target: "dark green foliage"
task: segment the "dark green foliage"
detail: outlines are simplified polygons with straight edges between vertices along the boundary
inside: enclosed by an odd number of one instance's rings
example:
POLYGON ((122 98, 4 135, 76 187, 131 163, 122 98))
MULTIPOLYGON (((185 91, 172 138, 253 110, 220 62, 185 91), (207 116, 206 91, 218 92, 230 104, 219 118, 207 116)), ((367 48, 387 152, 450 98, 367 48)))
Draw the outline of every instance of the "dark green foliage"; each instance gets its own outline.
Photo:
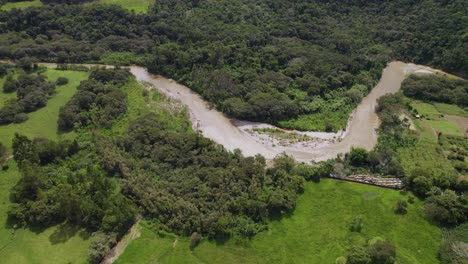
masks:
POLYGON ((360 246, 362 245, 353 245, 349 250, 346 263, 351 264, 391 264, 395 263, 396 253, 395 246, 391 242, 379 240, 369 245, 360 246))
POLYGON ((117 236, 114 234, 108 234, 101 232, 97 232, 92 235, 90 247, 88 251, 88 259, 89 263, 94 264, 100 264, 104 257, 108 255, 113 247, 117 242, 117 236))
POLYGON ((361 232, 363 225, 363 223, 362 216, 358 216, 354 218, 353 219, 351 223, 350 230, 350 231, 355 232, 361 232))
POLYGON ((5 162, 7 154, 7 150, 5 146, 1 143, 0 144, 0 165, 1 165, 5 162))
POLYGON ((199 233, 195 232, 194 231, 190 237, 190 249, 192 250, 196 248, 201 241, 202 237, 199 233))
POLYGON ((14 116, 14 118, 13 123, 20 124, 18 123, 22 123, 28 120, 29 118, 27 114, 25 113, 19 113, 14 116))
POLYGON ((59 77, 58 79, 57 77, 56 84, 56 85, 60 86, 68 84, 69 80, 67 78, 63 77, 59 77))
POLYGON ((463 108, 468 106, 468 81, 460 79, 450 78, 437 75, 412 75, 406 78, 402 84, 403 91, 406 96, 425 101, 432 101, 458 105, 463 108))
POLYGON ((77 151, 76 143, 68 141, 57 143, 44 139, 38 139, 31 141, 23 136, 16 135, 13 141, 14 156, 20 167, 22 177, 12 191, 13 201, 17 203, 9 209, 10 218, 17 221, 21 224, 36 224, 47 226, 64 220, 87 228, 92 231, 100 230, 109 234, 114 233, 121 237, 135 220, 136 208, 132 201, 123 196, 118 190, 116 182, 109 178, 105 174, 96 164, 96 157, 92 143, 87 138, 81 139, 88 148, 77 151))
POLYGON ((13 100, 7 103, 7 105, 0 109, 0 124, 21 123, 29 119, 25 113, 29 113, 46 106, 48 99, 55 91, 55 85, 47 81, 45 76, 39 75, 37 76, 25 74, 21 74, 16 81, 10 75, 5 81, 3 88, 3 92, 11 92, 16 91, 17 100, 13 100))
POLYGON ((465 193, 458 195, 451 190, 446 190, 442 192, 428 197, 425 206, 425 210, 430 219, 441 225, 446 225, 451 226, 463 223, 468 220, 468 195, 465 193))
POLYGON ((6 78, 2 89, 4 93, 11 93, 16 91, 18 83, 13 79, 12 75, 8 75, 6 78))
POLYGON ((411 189, 414 193, 420 197, 425 197, 429 192, 432 187, 433 187, 434 183, 432 175, 428 171, 421 168, 417 168, 412 171, 410 176, 408 179, 410 186, 411 189))
POLYGON ((365 149, 352 147, 350 152, 346 154, 346 158, 352 165, 356 166, 360 166, 365 164, 366 162, 367 164, 368 157, 368 153, 365 149))
POLYGON ((10 68, 11 68, 13 67, 9 64, 5 63, 0 63, 0 77, 4 77, 8 72, 10 68))
POLYGON ((111 69, 99 68, 91 71, 89 78, 100 82, 106 84, 122 85, 126 83, 132 75, 128 70, 124 69, 111 69))
POLYGON ((407 207, 408 205, 406 201, 400 200, 398 201, 397 202, 395 206, 394 211, 397 214, 402 214, 402 215, 407 213, 407 207))
POLYGON ((391 243, 387 241, 378 241, 371 245, 370 244, 369 249, 368 249, 372 264, 395 264, 396 252, 395 246, 391 243))
POLYGON ((118 116, 126 112, 127 108, 127 95, 122 91, 115 87, 117 85, 122 85, 127 81, 130 76, 129 72, 125 70, 115 70, 95 69, 90 76, 90 80, 82 81, 78 87, 78 91, 66 105, 60 110, 59 115, 58 126, 61 131, 67 131, 74 128, 92 125, 99 127, 105 127, 109 128, 118 116))
POLYGON ((276 158, 274 167, 265 169, 265 159, 261 156, 244 158, 239 152, 229 153, 220 146, 196 134, 183 131, 167 130, 169 124, 162 122, 155 114, 148 114, 131 123, 126 135, 115 144, 105 138, 99 139, 97 148, 102 166, 111 174, 124 178, 123 192, 134 200, 142 209, 147 218, 157 220, 163 228, 180 234, 189 236, 194 232, 205 235, 210 238, 227 235, 240 236, 252 236, 265 228, 265 221, 270 216, 294 209, 297 193, 303 189, 303 180, 299 177, 290 174, 295 165, 288 156, 276 158))
MULTIPOLYGON (((343 112, 346 117, 350 110, 375 83, 386 63, 394 58, 438 66, 461 75, 466 74, 467 57, 463 40, 463 0, 449 2, 430 0, 420 2, 408 1, 403 3, 388 1, 372 2, 364 5, 356 2, 339 3, 324 1, 277 1, 273 4, 266 0, 245 1, 241 0, 231 1, 224 0, 214 4, 208 1, 179 1, 163 0, 156 2, 152 11, 145 15, 128 12, 116 6, 100 5, 73 5, 38 7, 25 10, 13 10, 0 16, 0 56, 15 59, 29 57, 57 62, 93 62, 113 53, 128 53, 145 59, 140 61, 153 72, 168 75, 185 83, 200 93, 217 107, 233 117, 276 122, 293 119, 303 114, 319 114, 331 111, 343 112), (359 84, 365 89, 357 89, 359 84), (327 103, 316 104, 321 100, 327 103)), ((75 3, 83 0, 44 0, 57 3, 75 3)), ((321 127, 333 130, 339 129, 329 122, 321 127)))
POLYGON ((369 264, 371 263, 371 259, 369 253, 365 247, 359 246, 353 246, 349 251, 349 252, 347 256, 347 264, 369 264))
POLYGON ((0 110, 0 125, 2 125, 9 124, 15 122, 15 117, 19 114, 23 113, 24 109, 22 106, 15 101, 10 101, 2 108, 0 110))
POLYGON ((23 162, 27 161, 30 163, 34 163, 32 164, 39 162, 39 158, 38 153, 36 147, 31 140, 30 140, 25 136, 15 133, 15 138, 14 136, 12 144, 13 150, 13 156, 19 167, 21 167, 23 163, 23 162))
POLYGON ((446 264, 466 264, 466 241, 468 241, 468 223, 464 223, 454 228, 443 229, 443 241, 440 247, 439 252, 439 256, 441 263, 446 264))

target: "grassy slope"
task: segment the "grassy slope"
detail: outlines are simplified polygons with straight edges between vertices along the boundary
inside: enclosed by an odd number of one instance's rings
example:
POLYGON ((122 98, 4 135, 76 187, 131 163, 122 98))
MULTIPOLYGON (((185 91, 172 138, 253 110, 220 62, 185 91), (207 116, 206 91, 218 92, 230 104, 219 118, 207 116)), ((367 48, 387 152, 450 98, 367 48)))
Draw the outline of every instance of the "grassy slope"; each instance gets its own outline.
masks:
POLYGON ((39 0, 35 0, 33 1, 14 2, 10 2, 3 5, 0 9, 3 10, 8 11, 14 8, 22 9, 25 8, 34 6, 38 6, 42 5, 41 1, 39 0))
MULTIPOLYGON (((16 131, 31 138, 36 137, 44 137, 55 140, 62 136, 57 133, 57 128, 58 112, 60 107, 64 106, 75 93, 79 82, 87 78, 88 73, 84 72, 50 70, 49 68, 45 73, 50 81, 54 81, 59 77, 65 77, 69 79, 69 84, 62 86, 57 86, 56 93, 49 100, 46 107, 38 110, 32 113, 28 114, 29 118, 27 122, 20 124, 12 124, 0 127, 0 142, 9 147, 11 146, 11 141, 16 131)), ((6 95, 0 91, 0 103, 6 96, 11 98, 11 94, 6 95)), ((72 135, 68 134, 63 137, 69 137, 72 135)))
POLYGON ((426 221, 423 215, 421 202, 410 205, 408 215, 394 215, 392 208, 398 199, 407 199, 403 195, 396 191, 364 185, 325 179, 320 184, 308 183, 305 193, 299 197, 296 209, 292 216, 270 223, 268 231, 261 233, 242 246, 230 241, 223 245, 205 241, 191 253, 189 249, 189 241, 185 238, 179 239, 175 248, 173 246, 174 237, 161 238, 157 236, 143 224, 141 225, 142 236, 131 243, 117 263, 235 263, 334 263, 335 259, 346 254, 347 247, 352 244, 379 236, 393 241, 397 246, 398 263, 437 263, 437 252, 440 241, 440 230, 426 221), (364 225, 362 233, 353 233, 348 230, 353 217, 362 215, 364 225))
MULTIPOLYGON (((14 161, 9 161, 10 169, 7 171, 0 171, 0 258, 2 263, 86 263, 87 249, 90 243, 87 239, 88 234, 82 230, 77 230, 67 225, 61 225, 43 230, 31 229, 19 229, 15 231, 7 224, 7 210, 10 205, 9 198, 9 192, 19 179, 20 175, 14 161)), ((30 119, 25 123, 0 127, 0 141, 10 147, 13 135, 16 131, 31 137, 39 136, 57 139, 57 121, 59 108, 67 102, 76 91, 76 87, 80 80, 87 78, 87 73, 80 72, 48 70, 45 74, 53 81, 61 75, 70 79, 70 83, 64 86, 57 87, 57 93, 49 101, 47 107, 30 114, 30 119)), ((0 99, 5 95, 0 92, 0 99)))
POLYGON ((133 10, 138 13, 139 12, 147 13, 149 7, 153 2, 155 0, 100 0, 98 1, 102 3, 113 4, 117 4, 129 10, 133 10))
POLYGON ((411 104, 418 112, 423 118, 419 121, 423 126, 423 130, 425 130, 427 124, 433 131, 435 135, 437 132, 441 132, 445 134, 449 134, 454 135, 463 136, 463 134, 456 123, 445 118, 443 114, 448 114, 464 116, 466 114, 464 110, 455 105, 443 104, 435 104, 425 103, 418 101, 416 101, 411 104), (425 120, 425 118, 429 118, 431 120, 425 120))

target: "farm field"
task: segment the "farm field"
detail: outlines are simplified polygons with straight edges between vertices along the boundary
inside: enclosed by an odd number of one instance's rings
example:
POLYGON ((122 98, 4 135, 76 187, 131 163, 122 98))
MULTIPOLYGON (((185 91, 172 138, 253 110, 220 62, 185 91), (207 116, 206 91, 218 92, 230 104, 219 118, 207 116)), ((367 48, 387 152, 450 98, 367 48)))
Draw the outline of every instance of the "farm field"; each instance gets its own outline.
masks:
POLYGON ((153 232, 145 221, 140 225, 141 237, 133 241, 116 263, 226 263, 334 263, 337 258, 346 255, 347 248, 352 244, 361 243, 376 237, 387 239, 395 243, 397 250, 397 263, 437 263, 437 253, 441 237, 439 228, 430 224, 424 217, 420 200, 410 205, 407 215, 395 215, 392 209, 397 200, 405 200, 409 197, 396 191, 353 183, 324 179, 319 184, 307 183, 305 192, 299 197, 296 208, 293 214, 278 221, 274 221, 269 224, 269 230, 259 234, 249 241, 227 241, 224 245, 209 241, 204 241, 191 253, 189 249, 189 239, 180 237, 174 244, 176 237, 169 235, 162 237, 153 232), (360 234, 349 230, 351 221, 358 216, 362 216, 364 226, 360 234))
POLYGON ((455 105, 443 104, 438 103, 434 104, 426 103, 418 101, 412 102, 412 107, 417 110, 418 114, 421 116, 421 120, 418 120, 418 123, 428 124, 430 126, 422 126, 423 129, 432 129, 434 135, 437 135, 438 132, 451 135, 463 136, 464 134, 463 128, 453 121, 449 119, 446 115, 456 115, 461 117, 466 116, 467 112, 455 105))

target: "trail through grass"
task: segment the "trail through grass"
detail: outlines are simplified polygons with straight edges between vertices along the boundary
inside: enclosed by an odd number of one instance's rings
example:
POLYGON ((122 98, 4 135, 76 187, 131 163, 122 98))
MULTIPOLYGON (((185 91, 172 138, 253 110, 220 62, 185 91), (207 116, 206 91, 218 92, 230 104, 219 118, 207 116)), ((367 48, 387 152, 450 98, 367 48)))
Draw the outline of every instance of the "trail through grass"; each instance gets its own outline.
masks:
POLYGON ((437 253, 441 238, 439 228, 430 224, 423 215, 422 202, 418 201, 409 205, 408 215, 394 215, 393 208, 397 200, 405 200, 409 197, 396 191, 353 183, 324 179, 320 184, 308 183, 305 192, 299 198, 296 209, 292 215, 269 224, 269 230, 261 233, 249 241, 236 241, 231 240, 224 244, 217 244, 211 241, 204 241, 191 253, 189 249, 189 239, 179 238, 176 247, 172 246, 175 237, 168 235, 164 237, 159 236, 143 222, 140 226, 142 236, 132 242, 117 263, 262 263, 334 263, 337 257, 346 255, 347 248, 354 243, 371 239, 378 236, 391 241, 397 246, 397 263, 438 263, 437 253), (364 225, 361 233, 351 232, 349 229, 352 219, 358 216, 362 217, 364 225))

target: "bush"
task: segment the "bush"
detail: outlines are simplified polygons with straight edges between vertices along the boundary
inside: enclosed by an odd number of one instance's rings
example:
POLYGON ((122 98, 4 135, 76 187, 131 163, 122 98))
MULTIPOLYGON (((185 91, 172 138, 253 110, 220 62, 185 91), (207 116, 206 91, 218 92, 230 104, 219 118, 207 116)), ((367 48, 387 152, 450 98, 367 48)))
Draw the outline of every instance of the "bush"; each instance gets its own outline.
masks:
POLYGON ((346 158, 352 165, 357 166, 361 166, 365 164, 367 162, 368 154, 367 150, 366 150, 362 148, 355 148, 353 147, 350 152, 346 155, 346 158))
POLYGON ((96 264, 101 262, 105 256, 109 253, 113 246, 117 243, 116 236, 115 234, 106 234, 102 232, 97 232, 93 234, 93 235, 88 253, 88 259, 91 264, 96 264))
POLYGON ((13 122, 17 124, 22 123, 28 120, 29 118, 27 114, 23 113, 18 113, 20 114, 16 114, 14 118, 13 122))
POLYGON ((361 232, 363 225, 362 216, 359 216, 353 219, 350 227, 350 231, 355 232, 361 232))
POLYGON ((395 246, 391 243, 387 241, 377 241, 377 242, 370 246, 368 250, 372 263, 381 264, 391 264, 395 263, 396 251, 395 246))
POLYGON ((202 237, 199 233, 195 232, 193 232, 190 238, 190 249, 192 250, 196 248, 201 241, 202 237))
POLYGON ((400 200, 398 201, 397 202, 395 206, 394 211, 397 214, 406 214, 407 212, 407 202, 400 200))
POLYGON ((1 143, 0 144, 0 165, 4 163, 2 162, 5 162, 7 151, 5 146, 1 143))
POLYGON ((361 246, 353 246, 349 251, 347 258, 347 264, 369 264, 371 263, 371 259, 369 254, 366 248, 361 246))
POLYGON ((3 85, 3 89, 2 87, 4 93, 11 93, 15 91, 16 91, 18 83, 17 85, 17 83, 13 78, 11 75, 8 75, 3 85))
POLYGON ((59 86, 65 85, 68 84, 69 80, 67 78, 63 77, 60 77, 56 80, 55 84, 59 86))

